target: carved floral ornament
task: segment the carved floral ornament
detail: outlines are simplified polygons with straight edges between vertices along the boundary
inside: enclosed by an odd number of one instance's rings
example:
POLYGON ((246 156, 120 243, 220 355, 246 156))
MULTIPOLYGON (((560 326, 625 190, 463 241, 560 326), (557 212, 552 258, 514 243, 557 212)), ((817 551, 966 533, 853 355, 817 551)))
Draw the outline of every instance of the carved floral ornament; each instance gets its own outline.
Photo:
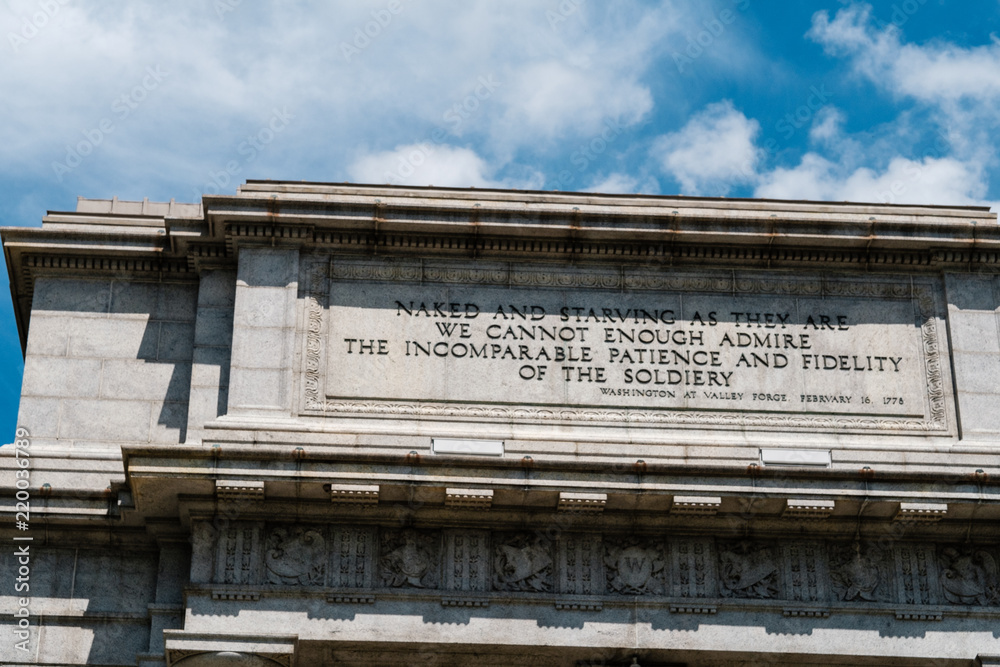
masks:
POLYGON ((785 540, 715 540, 709 537, 671 535, 664 537, 569 532, 553 537, 539 531, 516 531, 396 529, 352 526, 271 526, 250 522, 237 522, 217 537, 213 583, 240 587, 267 585, 359 590, 414 589, 484 593, 488 591, 561 595, 662 596, 674 598, 719 598, 852 604, 941 605, 1000 608, 1000 570, 996 545, 957 545, 910 542, 882 543, 785 540))
POLYGON ((834 547, 830 549, 831 582, 838 599, 844 601, 860 601, 874 602, 878 600, 877 590, 884 576, 883 569, 883 550, 871 545, 862 545, 859 541, 852 544, 834 547))
POLYGON ((326 551, 325 541, 321 534, 315 530, 300 528, 279 528, 272 532, 268 538, 265 562, 268 582, 274 584, 322 585, 324 580, 326 551))

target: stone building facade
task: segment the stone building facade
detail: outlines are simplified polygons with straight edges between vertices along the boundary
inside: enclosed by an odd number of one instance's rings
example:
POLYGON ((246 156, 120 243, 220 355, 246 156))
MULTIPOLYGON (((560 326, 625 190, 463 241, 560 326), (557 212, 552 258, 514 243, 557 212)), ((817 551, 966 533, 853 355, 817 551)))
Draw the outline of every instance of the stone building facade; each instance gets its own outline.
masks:
POLYGON ((922 667, 1000 665, 1000 227, 987 209, 606 195, 250 181, 233 196, 206 196, 201 204, 81 200, 75 212, 49 212, 40 228, 4 228, 1 236, 26 360, 17 441, 0 449, 0 478, 4 499, 0 663, 37 665, 555 665, 902 665, 922 667))

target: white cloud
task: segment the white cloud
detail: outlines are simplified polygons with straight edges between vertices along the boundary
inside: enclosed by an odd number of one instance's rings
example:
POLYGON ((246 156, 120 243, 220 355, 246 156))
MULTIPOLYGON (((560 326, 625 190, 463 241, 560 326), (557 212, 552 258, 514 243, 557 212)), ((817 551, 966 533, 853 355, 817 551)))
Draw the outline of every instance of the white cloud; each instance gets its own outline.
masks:
POLYGON ((468 148, 425 143, 398 146, 391 150, 365 154, 359 157, 346 168, 352 181, 366 183, 384 183, 400 185, 430 185, 446 187, 511 188, 536 189, 542 186, 541 175, 530 173, 519 179, 493 179, 494 169, 474 151, 468 148))
POLYGON ((655 144, 654 153, 658 155, 663 169, 680 183, 685 194, 725 195, 736 184, 752 182, 756 179, 759 152, 753 143, 760 131, 760 124, 735 109, 730 101, 726 100, 708 106, 689 120, 681 130, 661 137, 655 144))
POLYGON ((911 204, 967 205, 983 204, 987 189, 981 169, 976 164, 964 163, 952 158, 927 158, 916 160, 899 157, 893 158, 884 170, 878 171, 865 167, 848 169, 815 153, 807 153, 797 167, 776 169, 764 175, 753 196, 768 198, 911 204))
POLYGON ((425 185, 467 187, 501 187, 499 183, 488 178, 489 166, 471 149, 422 143, 398 146, 392 150, 363 155, 346 168, 352 181, 367 183, 384 183, 404 185, 425 185))
MULTIPOLYGON (((546 159, 565 146, 600 132, 609 118, 627 126, 648 117, 653 105, 651 88, 644 78, 657 63, 654 52, 680 33, 682 13, 672 1, 624 0, 612 7, 597 3, 550 3, 564 20, 552 25, 538 1, 431 3, 402 0, 399 13, 386 14, 386 0, 314 0, 296 3, 183 0, 167 3, 142 0, 126 3, 58 3, 59 11, 15 50, 7 41, 39 7, 37 0, 6 0, 10 12, 0 12, 0 35, 4 36, 0 88, 12 94, 0 96, 0 174, 8 170, 56 180, 50 165, 106 118, 116 127, 63 185, 117 184, 120 193, 150 194, 204 183, 233 159, 239 164, 239 179, 277 173, 286 178, 343 178, 353 151, 366 144, 376 151, 429 141, 436 129, 444 133, 444 143, 471 145, 491 164, 505 165, 529 151, 546 159), (297 118, 277 141, 248 164, 236 151, 266 121, 274 107, 285 108, 297 118), (170 74, 125 120, 114 115, 112 104, 142 82, 146 68, 158 66, 170 74), (149 169, 136 169, 115 155, 145 156, 149 169), (317 151, 317 136, 331 150, 317 151), (483 89, 483 79, 500 83, 483 89)), ((533 173, 517 177, 535 183, 533 173)))
POLYGON ((856 70, 893 93, 910 96, 929 103, 953 102, 963 98, 987 101, 1000 97, 1000 41, 966 49, 943 41, 925 45, 902 44, 900 30, 890 24, 880 31, 871 26, 871 5, 859 4, 840 10, 832 21, 826 11, 816 13, 809 35, 824 46, 829 53, 851 57, 856 70))
POLYGON ((842 126, 845 120, 844 114, 835 107, 823 107, 817 112, 809 131, 809 138, 810 142, 818 144, 833 144, 841 139, 843 134, 842 130, 842 126))
POLYGON ((605 118, 614 118, 624 125, 630 125, 638 121, 653 108, 653 100, 648 88, 635 82, 631 77, 623 77, 613 70, 588 71, 555 60, 526 66, 502 96, 508 107, 506 120, 512 125, 529 128, 546 138, 562 135, 570 131, 581 133, 591 133, 600 128, 605 118))
POLYGON ((648 188, 641 188, 639 179, 626 174, 616 172, 600 178, 593 184, 584 190, 587 192, 611 194, 631 194, 643 192, 647 194, 651 193, 648 188))

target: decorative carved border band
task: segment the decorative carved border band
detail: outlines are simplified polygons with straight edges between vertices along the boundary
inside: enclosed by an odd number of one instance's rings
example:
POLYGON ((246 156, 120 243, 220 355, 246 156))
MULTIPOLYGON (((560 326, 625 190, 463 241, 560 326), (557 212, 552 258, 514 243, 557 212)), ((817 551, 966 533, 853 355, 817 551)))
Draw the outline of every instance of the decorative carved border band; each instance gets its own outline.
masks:
POLYGON ((376 596, 393 591, 430 594, 447 607, 487 607, 494 595, 532 598, 568 610, 599 610, 602 603, 633 596, 669 601, 672 613, 714 613, 716 604, 743 605, 748 601, 771 602, 787 617, 827 618, 835 609, 876 608, 910 619, 940 617, 943 610, 1000 614, 1000 553, 996 544, 964 544, 878 539, 869 540, 729 539, 671 533, 658 535, 606 532, 563 532, 549 538, 543 530, 420 529, 331 524, 297 524, 236 521, 212 543, 200 543, 196 548, 212 551, 199 556, 215 564, 208 586, 214 600, 254 601, 269 591, 312 590, 332 603, 371 604, 376 596))
POLYGON ((619 267, 555 270, 511 263, 487 263, 476 267, 418 260, 364 260, 324 257, 304 264, 306 314, 304 392, 303 410, 309 415, 331 414, 384 417, 437 417, 541 423, 627 424, 635 426, 717 426, 723 428, 744 428, 877 431, 899 431, 915 434, 948 431, 948 423, 936 315, 939 309, 938 297, 931 279, 885 277, 860 279, 849 276, 758 276, 732 270, 721 274, 667 272, 619 267), (540 407, 391 400, 326 400, 323 390, 324 319, 332 280, 345 281, 460 284, 549 288, 664 291, 685 293, 754 294, 785 296, 868 298, 908 300, 915 304, 915 322, 921 333, 928 418, 885 418, 877 416, 808 416, 732 413, 694 410, 606 409, 582 407, 540 407))

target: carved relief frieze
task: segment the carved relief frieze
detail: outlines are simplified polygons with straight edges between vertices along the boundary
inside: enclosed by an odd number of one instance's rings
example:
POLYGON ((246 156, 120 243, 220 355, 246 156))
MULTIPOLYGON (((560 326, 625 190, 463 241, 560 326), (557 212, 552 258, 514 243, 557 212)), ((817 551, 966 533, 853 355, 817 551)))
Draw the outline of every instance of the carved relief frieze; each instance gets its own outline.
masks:
POLYGON ((844 602, 870 602, 889 601, 890 585, 884 550, 876 545, 856 541, 848 544, 830 544, 828 548, 829 557, 830 581, 834 599, 844 602))
POLYGON ((398 531, 386 531, 382 533, 380 541, 379 573, 382 585, 395 588, 405 587, 435 589, 438 585, 440 562, 440 535, 436 533, 427 533, 409 529, 398 531))
POLYGON ((829 579, 822 543, 807 541, 794 541, 781 543, 779 563, 782 567, 782 578, 785 584, 785 599, 804 602, 826 601, 828 594, 827 583, 829 579))
POLYGON ((687 598, 716 597, 716 566, 712 540, 704 538, 679 538, 670 540, 672 594, 676 597, 687 598))
POLYGON ((314 586, 323 586, 327 553, 325 540, 319 529, 299 527, 279 527, 271 530, 267 538, 264 562, 267 581, 272 584, 314 586))
POLYGON ((932 544, 897 543, 893 548, 898 596, 897 602, 905 604, 925 605, 938 603, 938 595, 937 558, 932 544))
POLYGON ((625 595, 661 595, 665 592, 664 572, 666 561, 662 544, 630 538, 619 540, 610 540, 605 543, 605 553, 604 560, 606 568, 608 589, 613 592, 625 595))
POLYGON ((557 568, 560 593, 583 595, 600 595, 605 593, 605 576, 603 568, 603 548, 601 536, 596 534, 567 534, 557 541, 557 568))
POLYGON ((214 582, 224 584, 236 584, 251 585, 260 583, 260 559, 262 551, 262 524, 246 522, 228 522, 218 533, 216 545, 214 582))
POLYGON ((493 555, 493 584, 497 591, 518 591, 542 593, 553 591, 553 559, 551 553, 551 543, 540 536, 528 533, 516 533, 496 536, 494 544, 493 555))
POLYGON ((938 559, 941 568, 939 580, 944 598, 951 604, 961 605, 1000 606, 1000 582, 996 557, 986 549, 964 546, 959 547, 949 546, 940 550, 938 559))
POLYGON ((633 534, 562 533, 550 540, 540 532, 455 528, 436 531, 353 525, 265 525, 261 522, 240 521, 227 523, 211 544, 214 567, 211 584, 226 587, 213 590, 214 600, 258 600, 263 592, 258 586, 296 586, 327 589, 328 599, 371 601, 377 588, 442 590, 457 593, 448 606, 487 606, 490 591, 547 595, 624 596, 670 597, 680 607, 700 605, 694 601, 722 598, 784 602, 786 615, 805 616, 831 612, 823 605, 888 605, 907 618, 935 605, 1000 609, 1000 564, 996 546, 896 542, 736 539, 672 535, 665 539, 633 534))
POLYGON ((721 594, 726 597, 757 599, 771 599, 779 597, 780 591, 778 562, 773 548, 765 544, 745 540, 737 542, 719 545, 719 575, 721 594))
POLYGON ((445 532, 445 554, 443 572, 444 588, 450 590, 475 591, 489 591, 490 574, 489 561, 489 535, 487 531, 466 530, 445 532))
POLYGON ((375 546, 375 531, 374 527, 349 526, 335 526, 331 528, 329 585, 342 588, 371 588, 373 584, 373 577, 375 546))

